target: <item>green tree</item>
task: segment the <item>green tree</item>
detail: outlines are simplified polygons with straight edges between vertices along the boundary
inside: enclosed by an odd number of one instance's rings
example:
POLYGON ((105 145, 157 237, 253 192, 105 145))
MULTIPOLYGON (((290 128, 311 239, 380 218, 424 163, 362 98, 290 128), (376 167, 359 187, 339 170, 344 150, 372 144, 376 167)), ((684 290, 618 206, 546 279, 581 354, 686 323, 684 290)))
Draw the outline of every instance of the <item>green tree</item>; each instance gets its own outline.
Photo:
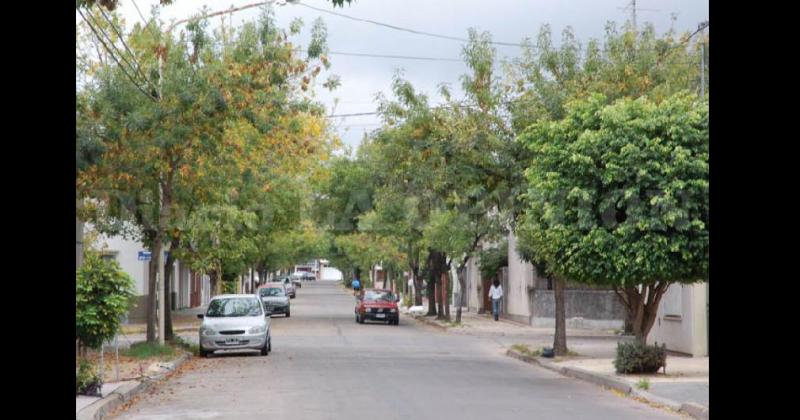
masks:
MULTIPOLYGON (((294 50, 287 34, 277 28, 268 9, 258 22, 245 24, 242 28, 209 35, 201 21, 191 22, 177 39, 153 24, 144 28, 136 25, 125 45, 136 57, 136 66, 147 83, 136 85, 120 61, 102 61, 85 67, 91 70, 90 79, 81 89, 82 100, 78 115, 82 135, 103 144, 102 156, 92 164, 78 169, 78 197, 92 199, 87 218, 102 226, 105 220, 130 220, 146 246, 153 251, 155 258, 151 263, 148 308, 148 340, 155 340, 155 280, 165 243, 171 243, 176 251, 187 242, 180 239, 192 212, 206 207, 201 216, 212 216, 221 208, 234 205, 242 213, 254 213, 260 190, 269 191, 271 187, 269 176, 293 167, 302 169, 327 148, 323 109, 307 95, 308 88, 327 61, 322 55, 299 56, 294 50)), ((94 34, 116 33, 113 21, 102 27, 92 27, 94 34)), ((103 13, 93 10, 87 12, 99 17, 103 13)), ((293 24, 292 35, 300 28, 293 24)), ((312 30, 319 33, 321 29, 318 25, 312 30)))
MULTIPOLYGON (((692 44, 688 33, 677 40, 672 30, 658 38, 652 25, 647 25, 640 31, 633 31, 629 25, 620 31, 614 23, 608 23, 604 41, 590 40, 585 46, 577 40, 571 27, 564 30, 559 48, 553 46, 550 26, 543 25, 534 45, 527 41, 521 57, 506 65, 506 90, 508 97, 506 104, 514 132, 519 136, 527 127, 538 122, 561 120, 566 114, 565 105, 572 100, 586 98, 595 93, 603 93, 608 103, 620 98, 647 96, 658 102, 677 92, 694 88, 699 80, 696 70, 699 59, 697 42, 692 44)), ((518 242, 539 272, 553 279, 555 284, 556 320, 555 348, 557 354, 567 354, 563 296, 566 279, 544 270, 548 267, 529 243, 524 233, 517 232, 518 242)), ((524 175, 532 158, 532 152, 521 142, 517 142, 512 154, 518 158, 512 161, 516 166, 511 172, 511 184, 516 185, 510 201, 513 227, 517 218, 523 217, 527 206, 523 199, 526 187, 524 175)), ((626 322, 626 328, 632 327, 632 322, 626 322)))
POLYGON ((637 338, 644 342, 653 324, 661 298, 671 283, 691 283, 708 279, 708 104, 688 93, 678 93, 658 103, 644 97, 634 100, 625 98, 607 106, 607 97, 597 95, 568 105, 564 120, 536 123, 519 138, 533 151, 532 165, 527 172, 530 184, 526 199, 529 206, 524 220, 529 244, 556 276, 580 282, 613 286, 633 315, 633 329, 637 338))
POLYGON ((119 329, 122 317, 126 314, 129 309, 133 292, 133 283, 131 278, 123 271, 115 260, 103 258, 99 251, 86 248, 83 265, 76 271, 76 339, 81 347, 96 349, 100 347, 102 343, 114 337, 119 329))

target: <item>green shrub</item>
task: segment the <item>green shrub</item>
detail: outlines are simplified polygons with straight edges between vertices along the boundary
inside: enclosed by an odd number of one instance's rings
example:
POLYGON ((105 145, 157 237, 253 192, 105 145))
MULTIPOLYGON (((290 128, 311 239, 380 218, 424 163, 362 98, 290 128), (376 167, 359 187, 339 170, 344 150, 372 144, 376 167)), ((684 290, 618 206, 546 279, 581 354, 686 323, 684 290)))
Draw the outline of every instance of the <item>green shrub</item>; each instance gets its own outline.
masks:
POLYGON ((222 286, 222 293, 225 294, 236 294, 237 292, 237 282, 235 281, 223 281, 222 286))
POLYGON ((478 263, 482 278, 487 279, 496 279, 499 274, 502 267, 508 267, 508 246, 507 241, 503 241, 501 245, 495 248, 491 248, 479 251, 478 254, 478 263))
POLYGON ((525 344, 515 344, 511 346, 511 349, 517 352, 530 357, 539 357, 542 353, 541 349, 531 349, 529 345, 525 344))
POLYGON ((614 365, 617 373, 629 374, 630 373, 655 373, 660 369, 666 366, 666 345, 658 346, 657 342, 654 346, 646 345, 637 340, 629 343, 618 342, 616 357, 614 361, 614 365))
POLYGON ((105 259, 96 251, 86 250, 82 266, 76 273, 76 337, 82 345, 91 348, 99 348, 102 342, 113 338, 119 329, 122 316, 129 310, 131 299, 133 295, 133 283, 130 277, 123 271, 115 260, 105 259))
POLYGON ((102 380, 95 371, 90 363, 82 359, 80 362, 78 371, 76 375, 76 394, 79 394, 93 396, 99 396, 102 384, 102 380))
POLYGON ((133 344, 127 349, 121 350, 121 354, 125 356, 140 359, 146 359, 156 357, 163 358, 172 356, 174 353, 174 348, 168 344, 161 345, 157 343, 138 342, 133 344))
POLYGON ((646 378, 642 378, 637 382, 636 386, 640 389, 647 390, 649 390, 650 384, 649 380, 646 378))

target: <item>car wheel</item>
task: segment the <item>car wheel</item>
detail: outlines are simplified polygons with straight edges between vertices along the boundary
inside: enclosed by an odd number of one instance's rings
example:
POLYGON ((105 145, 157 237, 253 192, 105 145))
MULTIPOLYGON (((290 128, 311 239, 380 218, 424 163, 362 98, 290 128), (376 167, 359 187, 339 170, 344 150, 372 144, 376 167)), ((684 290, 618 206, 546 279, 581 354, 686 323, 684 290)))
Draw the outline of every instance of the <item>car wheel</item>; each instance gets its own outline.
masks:
POLYGON ((201 357, 206 358, 210 357, 211 352, 205 350, 201 347, 199 350, 199 353, 201 357))
POLYGON ((364 324, 365 323, 365 319, 364 318, 359 316, 359 322, 360 324, 364 324))
POLYGON ((267 356, 269 354, 269 350, 268 343, 269 345, 269 340, 267 340, 264 345, 260 350, 260 354, 263 356, 267 356))
POLYGON ((290 318, 290 311, 287 311, 285 316, 288 318, 289 316, 290 318))

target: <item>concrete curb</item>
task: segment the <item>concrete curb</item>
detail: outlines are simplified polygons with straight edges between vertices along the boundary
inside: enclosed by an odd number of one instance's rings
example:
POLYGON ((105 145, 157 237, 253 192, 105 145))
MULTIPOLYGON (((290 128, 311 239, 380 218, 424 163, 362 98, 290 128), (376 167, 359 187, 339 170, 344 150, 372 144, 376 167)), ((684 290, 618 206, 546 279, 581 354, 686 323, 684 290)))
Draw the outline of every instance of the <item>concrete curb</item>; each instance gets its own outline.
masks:
POLYGON ((185 353, 175 360, 160 365, 169 371, 152 377, 146 377, 141 381, 134 383, 120 386, 112 392, 103 398, 89 405, 76 414, 76 420, 101 420, 109 413, 124 403, 130 401, 133 397, 146 391, 158 381, 162 379, 169 373, 175 370, 191 357, 190 353, 185 353))
POLYGON ((696 419, 708 420, 709 409, 699 404, 687 402, 682 404, 673 400, 657 396, 645 391, 636 389, 627 382, 605 375, 599 374, 583 369, 571 367, 563 367, 536 357, 527 356, 511 349, 507 349, 506 355, 530 364, 535 364, 547 369, 564 375, 596 384, 608 388, 613 389, 626 395, 640 399, 650 403, 666 407, 672 410, 686 414, 696 419))
POLYGON ((688 402, 681 405, 680 411, 693 417, 697 419, 708 419, 709 413, 709 409, 701 405, 694 403, 688 402))
POLYGON ((409 317, 416 320, 421 323, 431 326, 435 327, 445 332, 449 331, 449 327, 444 326, 434 321, 429 320, 424 316, 418 316, 408 315, 408 317, 409 317))

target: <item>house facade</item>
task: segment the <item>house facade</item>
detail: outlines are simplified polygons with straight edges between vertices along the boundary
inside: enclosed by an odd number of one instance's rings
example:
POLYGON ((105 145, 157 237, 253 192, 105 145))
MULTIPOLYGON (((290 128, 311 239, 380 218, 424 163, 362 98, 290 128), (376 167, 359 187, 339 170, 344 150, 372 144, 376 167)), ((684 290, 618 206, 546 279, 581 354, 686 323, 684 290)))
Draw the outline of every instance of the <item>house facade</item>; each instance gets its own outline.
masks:
MULTIPOLYGON (((655 323, 648 337, 648 343, 666 343, 668 350, 697 357, 708 356, 708 283, 696 283, 688 285, 672 284, 662 299, 655 323)), ((501 318, 539 327, 555 327, 555 302, 552 282, 540 274, 533 265, 522 260, 516 249, 516 238, 511 232, 508 236, 508 266, 498 275, 505 293, 501 309, 501 318)), ((582 328, 608 330, 620 330, 624 328, 626 310, 613 290, 567 282, 565 293, 566 323, 568 328, 582 328)), ((491 305, 488 295, 491 279, 482 279, 477 261, 473 257, 466 266, 466 310, 479 312, 491 312, 491 305)), ((454 288, 453 303, 458 304, 458 289, 454 288)))
MULTIPOLYGON (((102 251, 104 257, 116 259, 121 268, 133 279, 135 297, 134 304, 128 315, 128 322, 142 322, 146 320, 147 297, 149 293, 149 261, 139 259, 139 252, 147 250, 141 242, 120 236, 108 236, 100 235, 95 245, 102 251)), ((209 277, 193 271, 176 259, 171 269, 174 270, 171 277, 172 303, 173 310, 203 306, 207 304, 211 297, 209 277)), ((87 224, 86 229, 92 229, 87 224)))
POLYGON ((709 355, 708 334, 708 283, 697 283, 688 285, 674 284, 670 285, 661 300, 657 314, 656 320, 648 336, 648 343, 665 343, 668 350, 674 351, 695 357, 704 357, 709 355))
MULTIPOLYGON (((512 232, 507 235, 508 243, 508 266, 501 270, 499 277, 504 293, 501 309, 502 318, 534 326, 549 327, 555 325, 555 302, 552 282, 540 274, 533 265, 522 260, 516 249, 516 237, 512 232)), ((625 315, 624 308, 613 291, 568 282, 565 292, 565 307, 568 327, 573 328, 608 329, 619 329, 623 327, 625 315)), ((491 311, 491 304, 488 297, 488 292, 492 279, 481 278, 478 262, 471 258, 466 267, 467 309, 478 312, 491 311)))

